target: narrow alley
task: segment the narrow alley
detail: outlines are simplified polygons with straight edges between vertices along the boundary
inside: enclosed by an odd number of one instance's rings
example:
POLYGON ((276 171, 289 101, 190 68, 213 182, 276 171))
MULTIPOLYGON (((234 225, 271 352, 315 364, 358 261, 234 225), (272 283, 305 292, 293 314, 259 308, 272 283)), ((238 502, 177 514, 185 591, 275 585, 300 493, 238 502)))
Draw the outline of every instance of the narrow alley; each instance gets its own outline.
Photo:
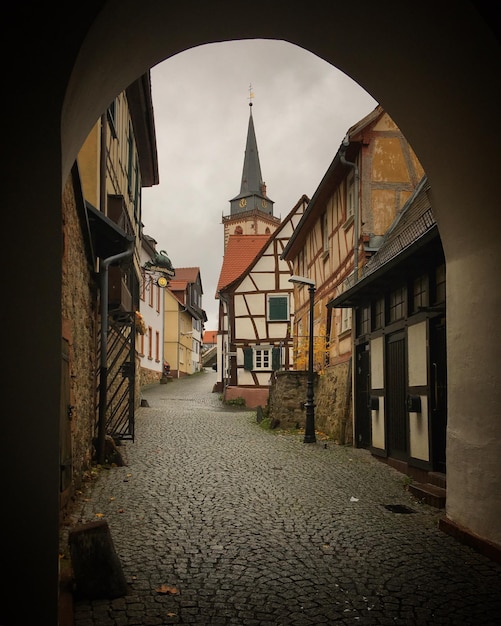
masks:
POLYGON ((372 457, 367 450, 343 447, 318 439, 316 443, 304 444, 300 435, 266 430, 257 425, 255 411, 225 406, 212 390, 216 373, 208 371, 143 390, 143 405, 136 414, 136 439, 121 446, 125 466, 101 471, 72 516, 74 525, 106 519, 127 582, 128 594, 114 599, 74 599, 74 626, 149 626, 175 624, 298 626, 322 624, 490 626, 498 623, 501 612, 501 566, 458 542, 437 528, 441 511, 419 503, 405 490, 406 477, 372 457))

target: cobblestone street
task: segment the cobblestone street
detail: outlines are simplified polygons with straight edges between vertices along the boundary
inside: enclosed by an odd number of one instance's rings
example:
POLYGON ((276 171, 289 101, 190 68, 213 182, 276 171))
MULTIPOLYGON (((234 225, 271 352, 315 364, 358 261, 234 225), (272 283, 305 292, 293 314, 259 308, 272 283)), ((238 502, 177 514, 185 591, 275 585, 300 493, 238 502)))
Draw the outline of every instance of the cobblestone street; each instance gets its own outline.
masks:
POLYGON ((326 624, 490 626, 501 622, 501 566, 437 529, 441 511, 415 501, 405 488, 405 476, 373 458, 368 451, 321 441, 305 445, 300 435, 265 430, 256 423, 256 412, 223 405, 212 389, 216 379, 211 370, 145 389, 142 396, 149 404, 137 410, 135 440, 120 447, 127 465, 101 471, 74 514, 76 524, 106 519, 130 589, 126 596, 110 600, 75 600, 74 626, 149 626, 175 624, 300 626, 326 624), (405 512, 395 512, 390 506, 400 504, 405 512))

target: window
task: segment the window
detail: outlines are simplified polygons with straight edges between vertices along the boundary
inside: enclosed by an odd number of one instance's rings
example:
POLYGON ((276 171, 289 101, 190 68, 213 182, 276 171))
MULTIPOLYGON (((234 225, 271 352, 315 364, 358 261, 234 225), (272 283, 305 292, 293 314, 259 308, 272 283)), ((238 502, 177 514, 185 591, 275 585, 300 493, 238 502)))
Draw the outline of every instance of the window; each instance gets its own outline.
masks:
POLYGON ((424 274, 413 281, 412 311, 417 312, 421 307, 425 307, 428 303, 427 290, 427 278, 424 274))
POLYGON ((339 332, 343 333, 350 330, 352 325, 352 309, 350 308, 343 308, 342 311, 341 327, 341 331, 339 332))
POLYGON ((144 268, 141 268, 141 280, 140 299, 144 301, 145 301, 146 280, 146 274, 144 268))
POLYGON ((354 216, 355 206, 355 192, 356 192, 354 184, 354 175, 352 172, 347 179, 347 186, 346 209, 346 220, 354 216))
POLYGON ((152 359, 153 357, 152 351, 153 347, 152 327, 148 325, 148 359, 152 359))
POLYGON ((117 137, 117 132, 116 113, 117 115, 116 106, 116 99, 114 99, 110 105, 107 111, 107 117, 111 132, 112 137, 116 139, 117 137))
POLYGON ((389 314, 389 321, 392 322, 403 318, 405 313, 404 307, 405 301, 405 289, 401 287, 397 289, 390 293, 389 300, 389 306, 388 310, 389 314))
POLYGON ((369 333, 370 329, 370 306, 364 306, 357 309, 357 336, 360 336, 369 333))
POLYGON ((267 310, 267 317, 268 321, 289 321, 289 295, 268 295, 267 310))
POLYGON ((434 303, 441 303, 445 302, 446 298, 446 268, 444 263, 436 268, 435 276, 434 303))
POLYGON ((244 369, 249 371, 254 370, 276 370, 280 369, 281 361, 281 349, 277 347, 265 346, 256 346, 254 347, 246 347, 243 349, 244 353, 244 369))
POLYGON ((156 362, 160 362, 160 335, 159 331, 155 331, 155 358, 156 362))
POLYGON ((323 253, 325 257, 329 253, 328 224, 327 211, 322 216, 321 226, 322 230, 323 253))
POLYGON ((149 283, 149 306, 152 307, 153 307, 154 303, 154 291, 155 283, 150 278, 149 283))
POLYGON ((373 303, 372 308, 372 330, 374 330, 382 328, 384 323, 384 298, 381 298, 373 303))

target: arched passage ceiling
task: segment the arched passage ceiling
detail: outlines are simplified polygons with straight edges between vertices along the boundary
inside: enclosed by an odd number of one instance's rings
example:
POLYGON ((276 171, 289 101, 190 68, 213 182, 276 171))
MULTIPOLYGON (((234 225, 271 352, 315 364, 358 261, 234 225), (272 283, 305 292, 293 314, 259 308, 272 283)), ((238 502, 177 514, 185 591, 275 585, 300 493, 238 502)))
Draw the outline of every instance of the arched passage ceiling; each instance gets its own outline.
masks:
MULTIPOLYGON (((496 119, 498 103, 492 98, 491 83, 499 64, 499 47, 494 35, 470 2, 455 2, 453 13, 448 5, 434 2, 406 3, 404 10, 401 2, 334 2, 314 1, 294 7, 256 0, 243 11, 239 3, 223 1, 211 3, 191 1, 176 4, 159 0, 108 0, 103 6, 84 39, 70 78, 62 113, 62 163, 64 180, 89 129, 116 94, 154 65, 186 49, 207 43, 252 38, 282 39, 308 50, 340 69, 357 82, 388 110, 414 147, 430 178, 437 202, 437 220, 442 230, 447 223, 442 210, 451 200, 450 190, 464 177, 471 176, 472 163, 479 155, 471 154, 471 147, 480 136, 483 152, 495 151, 498 138, 495 132, 485 133, 485 119, 496 119)), ((487 159, 482 168, 486 181, 495 179, 495 162, 491 159, 492 171, 487 159)), ((80 20, 83 28, 93 17, 89 13, 80 20)))

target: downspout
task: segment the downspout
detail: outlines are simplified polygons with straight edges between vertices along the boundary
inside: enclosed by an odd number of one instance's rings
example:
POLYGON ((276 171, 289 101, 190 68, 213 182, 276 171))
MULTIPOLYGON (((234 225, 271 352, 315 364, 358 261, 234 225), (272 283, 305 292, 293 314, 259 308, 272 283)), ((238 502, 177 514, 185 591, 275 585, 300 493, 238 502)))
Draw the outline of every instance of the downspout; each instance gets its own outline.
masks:
POLYGON ((343 140, 340 152, 340 159, 341 163, 353 169, 354 173, 354 252, 354 282, 357 283, 359 276, 359 236, 360 238, 359 229, 359 169, 355 162, 346 161, 345 154, 350 142, 347 134, 343 140))
POLYGON ((131 257, 134 250, 134 242, 131 242, 128 249, 123 252, 101 260, 99 273, 100 275, 100 294, 101 300, 100 305, 101 313, 101 342, 99 396, 98 419, 97 454, 97 463, 102 465, 104 461, 106 430, 106 410, 108 369, 107 356, 108 316, 109 266, 131 257))
POLYGON ((180 356, 181 346, 184 350, 184 346, 181 342, 181 314, 187 311, 187 306, 183 307, 185 308, 179 310, 178 317, 178 325, 177 342, 178 340, 177 347, 177 378, 180 379, 180 356))
MULTIPOLYGON (((225 385, 225 380, 229 380, 225 376, 225 367, 226 356, 224 347, 225 345, 225 338, 226 336, 227 351, 230 352, 230 323, 229 304, 229 300, 219 290, 218 295, 219 297, 226 306, 226 316, 223 315, 223 332, 221 335, 221 385, 223 395, 227 385, 225 385), (226 335, 224 333, 225 316, 227 328, 226 335)), ((228 365, 230 366, 229 356, 228 358, 228 365)), ((231 373, 231 369, 229 366, 230 371, 231 373)))

